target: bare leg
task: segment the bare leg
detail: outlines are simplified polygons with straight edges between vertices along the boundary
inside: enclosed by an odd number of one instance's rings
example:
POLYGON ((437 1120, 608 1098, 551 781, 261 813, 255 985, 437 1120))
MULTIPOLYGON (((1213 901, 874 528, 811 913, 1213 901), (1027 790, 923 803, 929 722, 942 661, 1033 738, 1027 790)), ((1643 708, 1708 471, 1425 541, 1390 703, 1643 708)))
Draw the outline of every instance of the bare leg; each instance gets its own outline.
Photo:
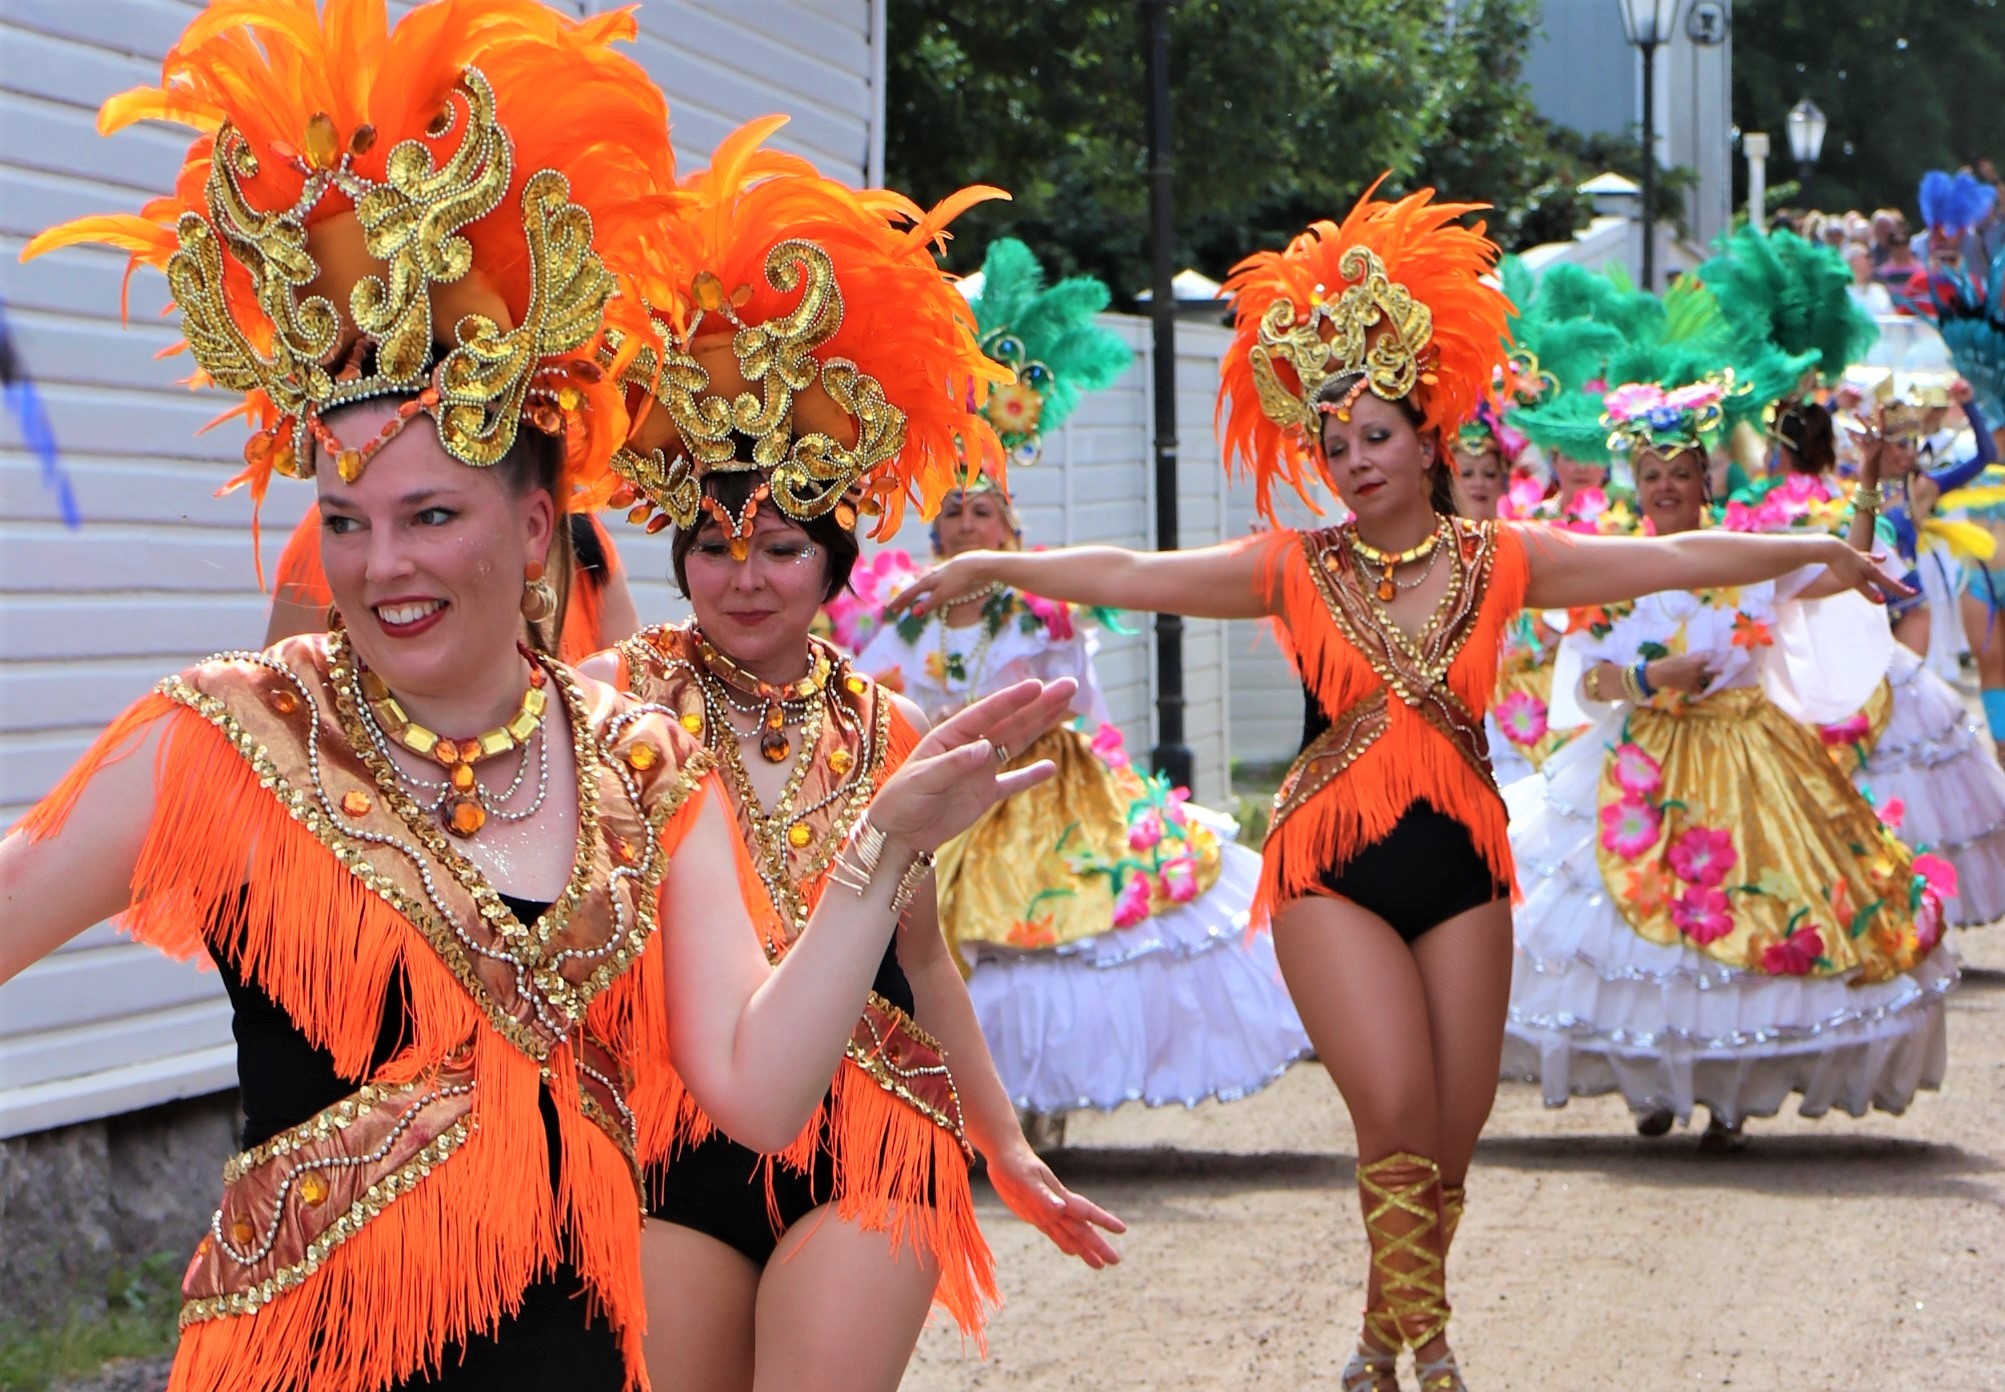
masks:
POLYGON ((649 1318, 643 1351, 654 1392, 749 1392, 753 1386, 754 1314, 760 1287, 760 1269, 740 1251, 714 1238, 678 1225, 651 1219, 644 1224, 641 1255, 649 1318))
POLYGON ((1894 634, 1897 640, 1916 654, 1925 657, 1928 651, 1930 632, 1930 613, 1927 605, 1921 605, 1902 617, 1894 626, 1894 634))
MULTIPOLYGON (((1361 1167, 1403 1153, 1432 1158, 1439 1153, 1441 1114, 1426 996, 1413 952, 1385 920, 1347 901, 1312 896, 1290 904, 1276 918, 1273 931, 1279 965, 1309 1036, 1352 1116, 1361 1167)), ((1372 1368, 1353 1360, 1345 1375, 1345 1387, 1386 1386, 1390 1381, 1389 1366, 1372 1368)), ((1381 1273, 1373 1262, 1368 1280, 1367 1311, 1384 1308, 1381 1273)), ((1385 1358, 1389 1342, 1368 1327, 1361 1335, 1360 1346, 1385 1358)))
POLYGON ((1513 946, 1509 902, 1501 899, 1445 921, 1419 938, 1412 949, 1427 1000, 1438 1096, 1441 1108, 1438 1158, 1445 1186, 1463 1184, 1475 1146, 1495 1100, 1510 991, 1513 946))
POLYGON ((894 1252, 888 1234, 846 1224, 824 1205, 787 1229, 757 1291, 755 1392, 896 1392, 924 1324, 940 1274, 936 1261, 903 1245, 894 1252))

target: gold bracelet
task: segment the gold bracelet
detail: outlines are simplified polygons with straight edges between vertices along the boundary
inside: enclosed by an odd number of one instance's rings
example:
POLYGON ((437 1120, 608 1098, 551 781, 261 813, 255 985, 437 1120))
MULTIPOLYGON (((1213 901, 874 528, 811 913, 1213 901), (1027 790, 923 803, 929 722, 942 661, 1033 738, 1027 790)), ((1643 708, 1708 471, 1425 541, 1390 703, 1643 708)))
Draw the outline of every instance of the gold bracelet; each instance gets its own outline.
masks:
POLYGON ((1868 489, 1863 487, 1856 490, 1853 496, 1855 508, 1860 511, 1876 510, 1881 506, 1884 496, 1881 486, 1877 484, 1868 489))
POLYGON ((861 897, 865 892, 878 866, 887 839, 885 833, 870 822, 867 815, 852 828, 849 836, 831 859, 827 875, 831 880, 861 897))
POLYGON ((901 918, 916 898, 920 887, 934 868, 935 858, 933 853, 920 851, 900 878, 892 899, 891 908, 894 917, 901 918))
POLYGON ((1618 667, 1619 679, 1624 694, 1632 703, 1640 705, 1644 703, 1645 699, 1633 667, 1625 665, 1618 667))

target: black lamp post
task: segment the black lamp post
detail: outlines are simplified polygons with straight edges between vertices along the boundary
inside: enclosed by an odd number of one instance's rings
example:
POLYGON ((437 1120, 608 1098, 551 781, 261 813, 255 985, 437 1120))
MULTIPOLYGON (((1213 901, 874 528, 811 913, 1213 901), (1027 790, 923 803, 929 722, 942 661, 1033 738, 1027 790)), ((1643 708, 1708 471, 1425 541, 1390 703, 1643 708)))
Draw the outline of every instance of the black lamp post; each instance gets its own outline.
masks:
POLYGON ((1658 47, 1672 38, 1682 0, 1617 0, 1628 44, 1638 49, 1642 60, 1642 245, 1641 282, 1643 289, 1655 290, 1655 221, 1654 202, 1656 165, 1655 88, 1654 56, 1658 47))
MULTIPOLYGON (((1142 0, 1148 95, 1148 128, 1152 269, 1151 309, 1154 400, 1155 544, 1161 550, 1179 549, 1178 446, 1176 400, 1176 299, 1172 284, 1174 248, 1172 137, 1171 131, 1169 10, 1174 0, 1142 0)), ((1156 617, 1158 742, 1152 753, 1152 766, 1178 787, 1191 785, 1194 756, 1185 741, 1181 617, 1161 613, 1156 617)))
POLYGON ((1803 187, 1798 196, 1808 207, 1807 184, 1819 158, 1827 129, 1827 117, 1808 97, 1799 100, 1786 115, 1786 131, 1791 153, 1796 163, 1799 183, 1803 187))

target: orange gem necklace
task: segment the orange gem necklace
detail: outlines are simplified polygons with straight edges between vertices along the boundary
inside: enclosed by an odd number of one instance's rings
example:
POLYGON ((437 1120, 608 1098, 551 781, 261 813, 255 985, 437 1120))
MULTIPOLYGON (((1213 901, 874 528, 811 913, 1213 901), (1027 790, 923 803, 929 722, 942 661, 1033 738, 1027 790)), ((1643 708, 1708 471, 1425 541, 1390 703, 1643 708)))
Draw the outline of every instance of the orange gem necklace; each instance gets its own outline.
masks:
POLYGON ((1398 567, 1428 558, 1442 541, 1447 531, 1445 523, 1438 523, 1436 529, 1421 542, 1402 551, 1394 552, 1381 551, 1365 542, 1353 526, 1351 530, 1350 543, 1359 560, 1367 566, 1378 568, 1380 572, 1375 595, 1381 603, 1390 603, 1400 590, 1393 577, 1398 567))
POLYGON ((379 676, 365 667, 360 672, 362 690, 370 715, 385 736, 413 752, 436 760, 446 771, 448 788, 439 810, 446 829, 461 837, 470 837, 481 829, 487 818, 474 768, 481 761, 525 746, 540 728, 547 705, 547 676, 535 653, 518 639, 517 648, 530 665, 529 684, 512 719, 478 735, 458 740, 443 736, 412 720, 379 676))
POLYGON ((759 720, 761 756, 771 763, 783 763, 793 753, 791 738, 786 734, 786 705, 811 699, 825 688, 833 665, 826 652, 818 646, 811 646, 809 671, 804 677, 784 684, 769 683, 745 670, 699 634, 697 640, 700 657, 708 673, 725 685, 755 697, 764 704, 759 720))

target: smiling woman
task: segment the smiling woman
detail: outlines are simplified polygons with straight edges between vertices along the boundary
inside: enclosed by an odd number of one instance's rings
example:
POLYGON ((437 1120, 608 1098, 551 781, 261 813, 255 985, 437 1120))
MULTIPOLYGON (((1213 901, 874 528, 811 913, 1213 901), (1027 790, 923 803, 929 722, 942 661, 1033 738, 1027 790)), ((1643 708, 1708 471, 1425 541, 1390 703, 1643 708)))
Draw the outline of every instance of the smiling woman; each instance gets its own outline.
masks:
POLYGON ((921 740, 850 827, 845 890, 817 909, 813 940, 775 969, 756 946, 769 906, 747 894, 709 752, 673 717, 582 678, 521 638, 555 609, 544 573, 562 514, 603 501, 641 389, 623 370, 664 343, 627 288, 673 182, 665 102, 612 42, 635 35, 627 12, 576 23, 527 0, 421 4, 391 30, 381 0, 332 0, 321 13, 277 0, 252 0, 203 12, 172 51, 161 85, 112 100, 103 127, 159 116, 200 131, 178 191, 135 216, 91 217, 41 235, 25 254, 96 239, 166 271, 193 358, 210 381, 244 393, 246 479, 260 495, 275 474, 316 480, 333 629, 195 664, 134 705, 0 847, 0 981, 112 913, 140 941, 215 960, 234 1008, 245 1149, 225 1166, 221 1203, 187 1270, 173 1390, 628 1387, 644 1381, 637 1166, 658 1158, 674 1132, 670 1081, 753 1144, 784 1145, 812 1116, 856 1023, 915 865, 994 802, 1048 771, 1000 772, 989 743, 1033 740, 1070 696, 1026 682, 921 740), (556 115, 543 95, 555 74, 567 97, 556 115))

